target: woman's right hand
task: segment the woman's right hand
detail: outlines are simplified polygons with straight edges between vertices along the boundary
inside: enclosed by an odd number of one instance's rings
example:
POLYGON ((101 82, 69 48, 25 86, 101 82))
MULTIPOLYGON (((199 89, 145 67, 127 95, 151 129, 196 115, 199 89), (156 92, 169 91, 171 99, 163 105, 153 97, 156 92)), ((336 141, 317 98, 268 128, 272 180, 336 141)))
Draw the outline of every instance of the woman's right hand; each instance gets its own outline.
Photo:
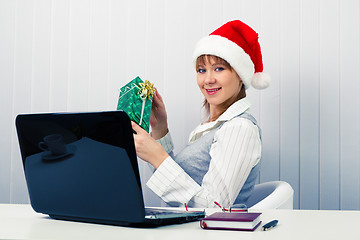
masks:
POLYGON ((156 90, 153 96, 152 108, 151 112, 150 123, 152 130, 152 134, 151 132, 152 137, 156 140, 161 138, 165 136, 168 132, 167 115, 164 103, 161 96, 156 89, 156 90))

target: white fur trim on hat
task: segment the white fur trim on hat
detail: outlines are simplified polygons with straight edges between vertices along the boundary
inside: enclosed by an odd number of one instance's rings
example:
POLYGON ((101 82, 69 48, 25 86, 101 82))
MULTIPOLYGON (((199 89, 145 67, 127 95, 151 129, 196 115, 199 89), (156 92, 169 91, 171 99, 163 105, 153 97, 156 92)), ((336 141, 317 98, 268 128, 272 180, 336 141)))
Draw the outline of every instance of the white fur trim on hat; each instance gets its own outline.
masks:
POLYGON ((209 35, 199 40, 195 48, 193 56, 194 64, 196 64, 197 58, 202 55, 214 55, 219 57, 225 60, 232 66, 239 76, 244 84, 246 89, 250 86, 254 73, 254 65, 249 55, 240 47, 235 43, 224 37, 216 35, 209 35))
POLYGON ((255 73, 252 79, 251 84, 254 88, 259 89, 264 89, 268 87, 270 85, 271 79, 270 75, 266 73, 262 72, 258 72, 256 73, 255 73))

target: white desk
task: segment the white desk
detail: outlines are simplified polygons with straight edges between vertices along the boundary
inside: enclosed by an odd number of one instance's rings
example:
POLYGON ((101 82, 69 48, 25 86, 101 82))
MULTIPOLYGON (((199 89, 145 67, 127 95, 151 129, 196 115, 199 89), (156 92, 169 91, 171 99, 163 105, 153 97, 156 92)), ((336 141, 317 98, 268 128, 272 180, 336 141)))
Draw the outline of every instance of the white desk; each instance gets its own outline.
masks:
MULTIPOLYGON (((0 239, 134 239, 175 240, 179 239, 183 240, 198 239, 228 240, 233 239, 241 240, 248 239, 299 239, 303 240, 318 239, 347 239, 360 239, 360 233, 358 229, 360 222, 360 211, 323 211, 301 210, 271 210, 263 211, 262 218, 263 223, 274 219, 278 219, 279 223, 277 227, 269 231, 261 231, 261 226, 254 232, 207 230, 200 229, 199 222, 188 223, 179 225, 167 226, 151 229, 128 228, 124 227, 82 223, 75 222, 54 220, 44 215, 36 213, 33 211, 30 205, 20 205, 0 204, 0 239)), ((209 213, 215 210, 209 209, 209 213)))

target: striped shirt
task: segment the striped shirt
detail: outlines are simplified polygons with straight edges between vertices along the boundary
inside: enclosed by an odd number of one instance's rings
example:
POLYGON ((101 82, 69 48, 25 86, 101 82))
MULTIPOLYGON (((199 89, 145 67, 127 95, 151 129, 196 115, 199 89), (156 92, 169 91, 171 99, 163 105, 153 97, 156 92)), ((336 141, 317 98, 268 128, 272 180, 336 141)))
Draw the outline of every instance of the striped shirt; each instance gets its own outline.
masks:
MULTIPOLYGON (((261 153, 261 142, 258 129, 250 120, 243 118, 235 117, 240 114, 249 110, 250 104, 245 97, 233 104, 215 121, 207 123, 201 124, 190 134, 189 143, 192 143, 223 123, 221 128, 216 131, 210 150, 211 159, 208 172, 205 174, 201 186, 197 183, 169 156, 158 168, 151 177, 147 183, 148 187, 166 202, 171 204, 175 203, 182 204, 186 203, 192 207, 215 207, 214 200, 225 206, 229 206, 233 204, 241 189, 250 173, 251 169, 260 161, 261 153)), ((173 144, 169 132, 165 137, 159 140, 159 141, 167 152, 171 153, 173 149, 173 144)))

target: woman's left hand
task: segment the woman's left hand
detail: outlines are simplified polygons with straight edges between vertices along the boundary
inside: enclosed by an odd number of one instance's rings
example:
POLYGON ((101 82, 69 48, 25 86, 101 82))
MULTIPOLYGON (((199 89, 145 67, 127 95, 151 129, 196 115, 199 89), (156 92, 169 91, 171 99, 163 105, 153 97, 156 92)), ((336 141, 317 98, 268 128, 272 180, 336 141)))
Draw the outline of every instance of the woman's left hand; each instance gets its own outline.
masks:
POLYGON ((155 169, 157 169, 165 159, 169 156, 160 143, 159 143, 151 137, 149 133, 148 133, 138 125, 136 123, 132 122, 131 121, 132 127, 136 133, 133 134, 137 156, 145 161, 150 163, 155 169))

